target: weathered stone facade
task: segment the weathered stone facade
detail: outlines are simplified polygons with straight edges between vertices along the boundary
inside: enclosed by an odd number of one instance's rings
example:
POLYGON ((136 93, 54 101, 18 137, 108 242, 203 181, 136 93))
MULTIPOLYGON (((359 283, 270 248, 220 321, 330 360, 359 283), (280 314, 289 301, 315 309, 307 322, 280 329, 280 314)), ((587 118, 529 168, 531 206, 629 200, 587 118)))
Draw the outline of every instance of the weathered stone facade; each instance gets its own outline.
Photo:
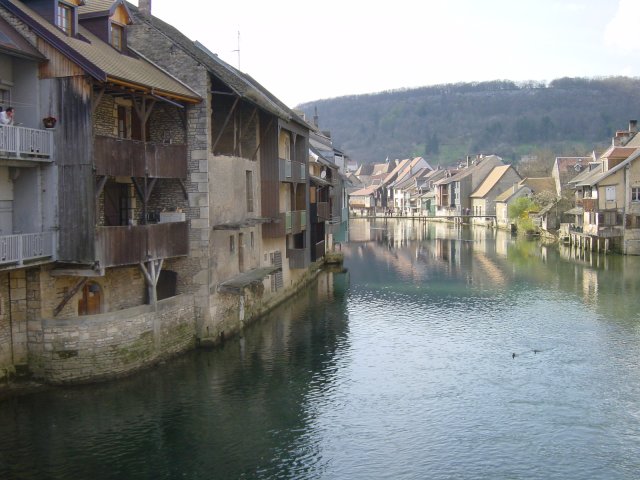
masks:
POLYGON ((193 296, 183 295, 158 302, 157 309, 150 305, 143 305, 125 310, 89 316, 64 319, 42 319, 29 321, 29 362, 33 375, 52 383, 61 383, 91 381, 125 375, 167 357, 195 347, 195 318, 193 296))

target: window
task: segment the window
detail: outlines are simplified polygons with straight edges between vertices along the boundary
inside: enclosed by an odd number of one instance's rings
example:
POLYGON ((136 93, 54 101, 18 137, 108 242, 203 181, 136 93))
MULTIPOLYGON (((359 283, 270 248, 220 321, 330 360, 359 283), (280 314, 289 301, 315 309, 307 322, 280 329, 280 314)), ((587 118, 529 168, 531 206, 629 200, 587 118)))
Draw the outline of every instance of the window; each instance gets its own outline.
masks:
POLYGON ((229 245, 230 249, 230 253, 235 253, 235 237, 236 236, 232 235, 228 238, 230 239, 229 245))
POLYGON ((631 200, 634 201, 640 201, 640 187, 632 187, 631 192, 631 200))
POLYGON ((72 35, 72 7, 65 4, 61 2, 58 2, 56 12, 56 25, 64 32, 68 35, 72 35))
POLYGON ((246 202, 247 212, 254 212, 253 199, 253 172, 247 169, 246 174, 246 202))
POLYGON ((125 106, 119 105, 117 107, 117 122, 118 138, 129 138, 128 120, 130 116, 130 109, 125 106))
POLYGON ((616 190, 615 186, 607 186, 605 189, 605 200, 608 201, 615 201, 616 199, 616 190))
POLYGON ((254 233, 252 230, 250 233, 250 245, 252 249, 253 249, 255 245, 254 237, 254 233))
POLYGON ((124 28, 120 25, 111 22, 111 45, 118 50, 121 51, 123 46, 124 28))

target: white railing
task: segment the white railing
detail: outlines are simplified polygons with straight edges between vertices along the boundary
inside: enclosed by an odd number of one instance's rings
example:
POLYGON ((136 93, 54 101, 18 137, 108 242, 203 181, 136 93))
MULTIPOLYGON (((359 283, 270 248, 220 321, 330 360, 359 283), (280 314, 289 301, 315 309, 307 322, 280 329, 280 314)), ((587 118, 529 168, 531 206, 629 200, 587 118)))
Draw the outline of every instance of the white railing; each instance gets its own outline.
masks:
POLYGON ((9 126, 0 126, 0 157, 9 158, 17 158, 41 161, 46 161, 50 160, 53 154, 53 134, 50 130, 35 129, 23 127, 9 126))
POLYGON ((43 232, 41 233, 22 234, 14 235, 0 236, 0 264, 15 263, 21 264, 25 261, 46 257, 52 257, 54 252, 53 237, 52 232, 43 232))

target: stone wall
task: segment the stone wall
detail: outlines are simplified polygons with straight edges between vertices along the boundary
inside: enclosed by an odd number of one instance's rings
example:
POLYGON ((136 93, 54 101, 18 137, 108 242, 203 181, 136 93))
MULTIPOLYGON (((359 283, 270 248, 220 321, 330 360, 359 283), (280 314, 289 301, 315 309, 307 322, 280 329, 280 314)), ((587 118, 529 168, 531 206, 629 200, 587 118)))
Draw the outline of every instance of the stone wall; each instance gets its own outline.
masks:
POLYGON ((189 221, 190 228, 189 232, 190 250, 189 257, 165 262, 165 268, 177 271, 179 276, 178 285, 179 291, 196 295, 196 314, 200 331, 203 331, 205 323, 210 322, 208 303, 209 299, 209 260, 208 256, 210 227, 209 202, 209 169, 208 154, 210 143, 210 116, 211 85, 209 75, 205 67, 189 54, 173 43, 171 39, 151 25, 142 17, 134 13, 135 23, 128 27, 128 41, 129 45, 185 83, 204 99, 200 104, 188 106, 186 110, 187 128, 186 142, 188 146, 188 176, 185 185, 188 196, 188 204, 184 211, 189 221))
MULTIPOLYGON (((146 297, 146 285, 144 277, 138 266, 124 267, 106 269, 105 277, 94 277, 89 280, 94 283, 98 284, 102 295, 102 312, 114 312, 138 306, 145 303, 146 297)), ((29 315, 29 319, 36 318, 52 318, 54 310, 60 303, 64 297, 81 279, 77 277, 53 277, 47 274, 49 267, 45 267, 40 276, 42 281, 37 284, 39 299, 38 310, 29 315)), ((82 294, 81 289, 70 299, 55 318, 59 319, 73 318, 78 316, 78 302, 82 294)))
POLYGON ((157 311, 150 305, 146 305, 104 314, 66 319, 53 319, 33 320, 29 321, 29 365, 34 376, 51 383, 78 383, 122 376, 149 365, 169 356, 188 350, 195 345, 195 318, 193 296, 182 295, 158 302, 157 311))

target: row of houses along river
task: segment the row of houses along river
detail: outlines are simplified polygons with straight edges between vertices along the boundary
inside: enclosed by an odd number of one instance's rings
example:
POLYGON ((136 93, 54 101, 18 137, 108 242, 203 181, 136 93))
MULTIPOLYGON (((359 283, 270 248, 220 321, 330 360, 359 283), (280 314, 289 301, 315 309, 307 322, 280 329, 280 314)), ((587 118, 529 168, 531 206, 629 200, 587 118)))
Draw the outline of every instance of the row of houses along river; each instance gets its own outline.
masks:
POLYGON ((423 478, 632 479, 640 469, 640 378, 639 258, 589 253, 576 256, 575 250, 514 238, 502 231, 396 219, 352 220, 349 243, 343 246, 346 272, 323 271, 311 286, 230 341, 213 350, 199 350, 129 378, 96 386, 57 388, 4 401, 0 409, 0 478, 423 478))

